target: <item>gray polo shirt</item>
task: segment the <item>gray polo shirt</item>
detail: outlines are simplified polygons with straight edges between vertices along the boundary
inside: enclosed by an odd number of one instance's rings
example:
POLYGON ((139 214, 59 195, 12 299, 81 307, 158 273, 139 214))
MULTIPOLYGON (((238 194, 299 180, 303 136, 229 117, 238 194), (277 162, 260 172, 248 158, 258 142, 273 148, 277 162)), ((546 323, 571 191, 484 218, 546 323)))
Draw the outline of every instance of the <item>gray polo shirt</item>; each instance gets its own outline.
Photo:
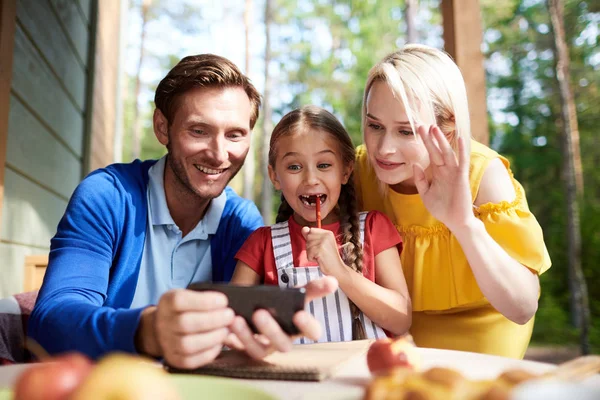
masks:
POLYGON ((191 282, 212 281, 212 264, 210 242, 210 236, 216 233, 226 202, 226 195, 224 191, 219 197, 212 200, 202 220, 183 239, 181 231, 172 218, 167 206, 164 185, 164 171, 166 160, 166 155, 150 168, 147 194, 148 216, 147 231, 136 290, 132 303, 131 308, 143 307, 157 303, 161 295, 170 289, 179 288, 184 288, 191 282))

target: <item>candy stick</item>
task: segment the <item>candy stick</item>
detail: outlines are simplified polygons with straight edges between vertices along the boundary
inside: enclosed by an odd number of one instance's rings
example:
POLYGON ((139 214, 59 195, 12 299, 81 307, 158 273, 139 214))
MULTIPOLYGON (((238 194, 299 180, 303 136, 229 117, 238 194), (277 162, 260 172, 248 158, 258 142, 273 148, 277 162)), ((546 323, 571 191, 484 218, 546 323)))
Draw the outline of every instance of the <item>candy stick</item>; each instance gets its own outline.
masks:
POLYGON ((315 196, 316 198, 316 214, 317 228, 321 229, 321 220, 320 201, 320 196, 315 196))

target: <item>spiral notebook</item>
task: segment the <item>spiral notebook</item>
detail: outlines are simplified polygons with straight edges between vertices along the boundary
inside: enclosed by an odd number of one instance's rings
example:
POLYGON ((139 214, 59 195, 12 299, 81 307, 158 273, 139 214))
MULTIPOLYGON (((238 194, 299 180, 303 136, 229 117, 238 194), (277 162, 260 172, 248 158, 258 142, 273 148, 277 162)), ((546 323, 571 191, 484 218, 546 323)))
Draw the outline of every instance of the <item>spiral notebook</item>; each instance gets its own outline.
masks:
POLYGON ((170 367, 166 370, 175 373, 191 373, 250 379, 309 381, 320 381, 328 378, 341 366, 351 358, 365 354, 372 341, 368 340, 332 343, 321 343, 302 345, 295 345, 291 351, 284 353, 274 353, 262 360, 255 360, 248 357, 245 353, 232 350, 224 350, 218 358, 210 364, 194 370, 181 370, 170 367))

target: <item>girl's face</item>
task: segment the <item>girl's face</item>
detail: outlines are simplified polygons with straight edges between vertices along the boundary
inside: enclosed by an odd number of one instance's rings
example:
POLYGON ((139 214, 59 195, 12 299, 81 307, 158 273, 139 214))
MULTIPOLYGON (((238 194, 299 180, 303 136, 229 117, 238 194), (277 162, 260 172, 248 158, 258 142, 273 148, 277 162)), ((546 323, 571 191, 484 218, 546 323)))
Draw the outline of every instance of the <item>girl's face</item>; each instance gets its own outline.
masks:
POLYGON ((426 170, 430 162, 428 153, 422 141, 412 129, 403 104, 400 99, 395 98, 387 83, 378 80, 372 85, 367 98, 365 125, 364 129, 365 143, 370 162, 374 169, 379 180, 389 185, 393 190, 403 193, 415 193, 413 170, 413 165, 417 164, 426 170))
POLYGON ((286 200, 295 212, 293 217, 299 224, 307 226, 316 226, 316 200, 320 201, 322 224, 334 223, 339 218, 334 211, 338 202, 342 184, 347 183, 352 170, 352 165, 344 165, 338 144, 330 134, 320 131, 305 130, 301 132, 279 138, 276 143, 276 149, 277 155, 274 168, 269 165, 269 176, 276 189, 281 191, 286 200))

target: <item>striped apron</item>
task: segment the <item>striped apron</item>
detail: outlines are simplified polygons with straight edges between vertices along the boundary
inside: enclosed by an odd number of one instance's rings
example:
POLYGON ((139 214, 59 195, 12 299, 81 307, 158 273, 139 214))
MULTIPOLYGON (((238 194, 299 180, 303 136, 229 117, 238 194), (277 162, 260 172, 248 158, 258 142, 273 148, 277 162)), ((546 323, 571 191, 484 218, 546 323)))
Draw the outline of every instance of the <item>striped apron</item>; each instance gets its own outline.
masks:
MULTIPOLYGON (((335 342, 352 340, 352 317, 348 299, 343 290, 339 289, 325 297, 311 301, 308 305, 308 310, 320 323, 323 330, 322 335, 317 342, 335 342)), ((279 284, 280 287, 290 287, 303 286, 310 281, 323 277, 324 275, 319 267, 294 267, 288 220, 271 226, 272 244, 274 252, 279 284)), ((383 338, 387 336, 383 330, 367 317, 364 313, 360 312, 359 317, 364 327, 367 338, 383 338)), ((360 242, 364 244, 364 228, 367 212, 359 213, 360 227, 360 242)), ((304 337, 296 340, 296 343, 314 343, 314 341, 304 337)))

